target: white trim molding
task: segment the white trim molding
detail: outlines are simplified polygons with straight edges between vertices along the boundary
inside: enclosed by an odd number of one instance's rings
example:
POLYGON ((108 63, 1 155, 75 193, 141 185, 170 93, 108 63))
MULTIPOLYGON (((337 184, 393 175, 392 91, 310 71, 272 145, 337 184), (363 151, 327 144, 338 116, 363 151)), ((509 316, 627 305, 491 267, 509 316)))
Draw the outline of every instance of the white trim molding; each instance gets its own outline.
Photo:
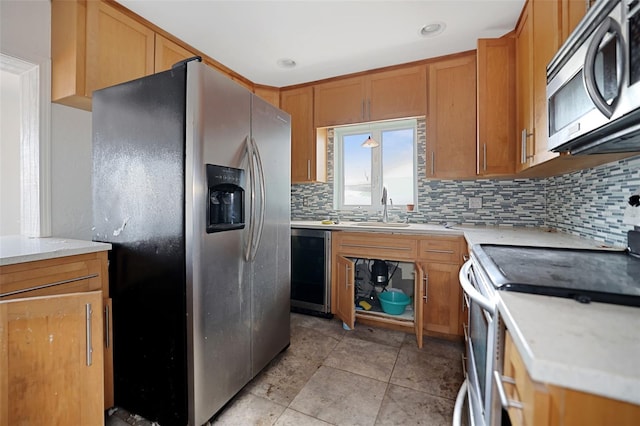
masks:
POLYGON ((50 139, 51 135, 50 68, 50 60, 39 61, 36 63, 0 53, 0 69, 20 76, 20 162, 21 211, 20 216, 22 235, 32 237, 46 237, 51 235, 51 144, 50 139))

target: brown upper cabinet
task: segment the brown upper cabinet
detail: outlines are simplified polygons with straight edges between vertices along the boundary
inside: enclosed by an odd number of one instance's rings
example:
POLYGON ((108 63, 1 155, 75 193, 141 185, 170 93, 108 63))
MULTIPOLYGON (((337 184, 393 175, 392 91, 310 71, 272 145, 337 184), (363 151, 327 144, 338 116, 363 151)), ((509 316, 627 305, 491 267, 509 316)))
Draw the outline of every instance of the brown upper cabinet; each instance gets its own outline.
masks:
POLYGON ((159 34, 156 34, 155 39, 155 62, 154 73, 171 69, 174 64, 197 55, 176 43, 159 34))
POLYGON ((477 125, 477 174, 483 176, 513 174, 515 170, 516 127, 515 78, 515 38, 511 36, 495 39, 479 39, 477 49, 477 112, 478 116, 477 125))
POLYGON ((429 96, 427 120, 427 143, 426 174, 428 178, 470 178, 476 176, 476 52, 472 52, 452 58, 431 63, 428 68, 429 80, 429 96))
POLYGON ((193 56, 201 56, 204 63, 222 73, 251 91, 254 91, 253 83, 208 57, 198 52, 124 8, 111 1, 93 0, 52 0, 51 6, 52 20, 51 48, 52 52, 52 101, 73 107, 91 110, 91 97, 93 91, 169 69, 175 63, 193 56))
POLYGON ((154 54, 155 34, 152 30, 106 3, 99 1, 82 2, 78 1, 52 0, 52 101, 87 110, 91 110, 91 96, 93 91, 119 83, 154 73, 154 54))
POLYGON ((586 9, 586 3, 578 0, 528 0, 524 7, 516 29, 516 102, 517 106, 516 149, 516 172, 522 177, 540 177, 560 174, 595 166, 634 155, 631 153, 601 154, 584 156, 572 156, 568 154, 559 154, 548 150, 548 128, 546 86, 546 67, 560 47, 563 41, 577 25, 586 9))
POLYGON ((526 2, 516 29, 516 67, 517 127, 517 138, 516 149, 517 153, 516 164, 516 171, 520 171, 526 168, 533 156, 532 151, 534 134, 533 129, 534 124, 533 113, 533 29, 532 2, 526 2))
POLYGON ((560 0, 561 31, 560 38, 560 43, 564 43, 568 37, 586 13, 587 7, 587 0, 560 0))
POLYGON ((390 119, 422 116, 426 115, 426 69, 425 65, 398 68, 387 71, 375 72, 362 76, 341 79, 314 85, 314 127, 326 127, 390 119))
POLYGON ((277 87, 262 86, 256 85, 254 89, 254 93, 274 106, 280 108, 280 91, 277 87))
POLYGON ((326 131, 316 131, 313 125, 313 86, 305 86, 298 88, 282 90, 280 94, 280 107, 291 115, 291 183, 301 183, 326 181, 326 150, 325 139, 318 140, 318 135, 326 131))

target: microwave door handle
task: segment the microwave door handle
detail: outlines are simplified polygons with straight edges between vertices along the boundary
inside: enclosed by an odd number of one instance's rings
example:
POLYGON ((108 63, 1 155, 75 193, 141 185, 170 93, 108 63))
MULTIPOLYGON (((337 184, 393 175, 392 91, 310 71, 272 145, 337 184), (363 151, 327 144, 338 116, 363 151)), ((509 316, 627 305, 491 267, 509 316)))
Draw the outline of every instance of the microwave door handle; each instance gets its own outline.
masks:
POLYGON ((624 72, 626 61, 626 55, 623 44, 622 31, 619 24, 610 17, 607 17, 597 29, 587 50, 583 70, 583 74, 584 82, 587 93, 598 110, 609 119, 614 112, 619 99, 624 79, 624 72), (616 40, 616 44, 617 92, 610 105, 606 100, 598 89, 595 74, 595 62, 602 40, 608 32, 612 32, 616 40))

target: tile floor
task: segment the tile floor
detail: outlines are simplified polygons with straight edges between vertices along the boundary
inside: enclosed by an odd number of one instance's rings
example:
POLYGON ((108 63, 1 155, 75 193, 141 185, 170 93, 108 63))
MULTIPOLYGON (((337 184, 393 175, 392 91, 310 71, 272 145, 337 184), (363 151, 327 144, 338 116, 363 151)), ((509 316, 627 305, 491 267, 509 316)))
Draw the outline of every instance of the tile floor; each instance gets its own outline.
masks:
MULTIPOLYGON (((277 357, 224 408, 214 420, 213 425, 292 425, 424 425, 428 426, 451 425, 455 397, 462 380, 462 344, 426 337, 422 349, 418 349, 414 335, 369 326, 357 325, 353 331, 344 331, 341 321, 291 313, 291 346, 277 357)), ((119 408, 107 420, 107 426, 148 426, 153 424, 119 408)))

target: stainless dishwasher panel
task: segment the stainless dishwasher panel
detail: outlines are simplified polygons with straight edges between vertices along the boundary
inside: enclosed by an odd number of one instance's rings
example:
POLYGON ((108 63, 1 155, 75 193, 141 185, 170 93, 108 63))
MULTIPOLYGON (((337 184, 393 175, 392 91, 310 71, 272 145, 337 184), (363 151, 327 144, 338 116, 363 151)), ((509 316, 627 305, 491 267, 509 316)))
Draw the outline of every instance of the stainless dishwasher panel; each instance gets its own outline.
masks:
POLYGON ((291 310, 306 313, 314 313, 326 316, 331 316, 331 230, 305 229, 293 228, 291 232, 291 310))

